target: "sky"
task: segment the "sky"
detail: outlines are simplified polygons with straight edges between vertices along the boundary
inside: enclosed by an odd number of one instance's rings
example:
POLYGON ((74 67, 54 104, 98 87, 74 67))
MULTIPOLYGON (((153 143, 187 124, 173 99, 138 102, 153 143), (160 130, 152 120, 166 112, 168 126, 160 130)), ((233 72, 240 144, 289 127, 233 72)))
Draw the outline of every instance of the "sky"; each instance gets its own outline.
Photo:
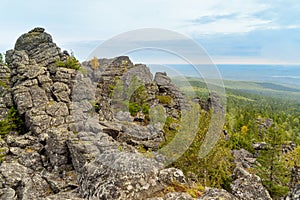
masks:
MULTIPOLYGON (((124 1, 110 0, 54 0, 50 1, 30 0, 1 0, 0 5, 0 23, 1 27, 0 34, 0 53, 13 48, 16 40, 20 35, 36 27, 44 27, 52 36, 55 43, 64 50, 72 51, 81 60, 85 60, 97 46, 111 38, 125 32, 143 28, 155 28, 171 30, 190 38, 203 47, 214 63, 245 64, 300 64, 300 0, 213 0, 209 1, 205 0, 128 0, 124 1)), ((170 59, 158 54, 153 54, 148 62, 165 62, 173 63, 178 61, 170 59)), ((176 38, 171 39, 159 38, 160 45, 171 41, 174 45, 181 45, 176 38)), ((140 59, 147 54, 140 53, 140 59)))

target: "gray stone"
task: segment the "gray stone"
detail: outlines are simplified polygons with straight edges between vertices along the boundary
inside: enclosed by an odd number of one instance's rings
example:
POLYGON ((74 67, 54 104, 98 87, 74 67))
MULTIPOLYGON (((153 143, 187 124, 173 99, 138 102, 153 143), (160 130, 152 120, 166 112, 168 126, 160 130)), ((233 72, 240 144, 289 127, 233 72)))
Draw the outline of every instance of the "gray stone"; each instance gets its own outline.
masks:
POLYGON ((51 35, 48 34, 43 31, 40 31, 43 29, 34 29, 29 32, 24 34, 20 37, 18 39, 15 45, 15 50, 24 50, 28 53, 32 50, 38 48, 40 44, 47 43, 45 44, 52 43, 52 39, 51 35))
POLYGON ((39 107, 45 105, 48 101, 48 100, 45 90, 44 90, 38 86, 33 86, 30 88, 30 92, 32 99, 34 108, 35 107, 39 107))
POLYGON ((254 155, 244 149, 239 149, 241 150, 232 150, 232 155, 234 156, 235 160, 236 167, 237 166, 239 166, 244 168, 248 168, 253 167, 256 160, 256 158, 254 158, 254 155))
POLYGON ((11 188, 3 188, 1 189, 0 190, 0 199, 7 200, 17 200, 16 192, 11 188))
POLYGON ((44 200, 85 200, 82 198, 80 198, 78 193, 76 192, 78 191, 72 191, 70 192, 61 192, 54 195, 46 196, 48 197, 41 199, 44 200))
POLYGON ((49 185, 51 189, 55 194, 69 191, 73 189, 78 187, 77 180, 77 175, 75 171, 69 171, 61 174, 61 173, 52 172, 52 173, 49 172, 45 170, 44 169, 41 173, 41 177, 45 180, 46 180, 49 185))
POLYGON ((162 189, 160 185, 157 182, 157 175, 162 166, 161 166, 153 160, 144 157, 137 154, 114 151, 109 151, 102 154, 95 160, 90 163, 85 165, 81 174, 79 175, 80 191, 84 198, 91 199, 142 199, 158 190, 162 189))
POLYGON ((168 169, 164 169, 159 172, 159 178, 160 182, 164 183, 166 185, 172 185, 174 183, 186 184, 187 182, 185 178, 185 176, 181 170, 174 168, 166 168, 168 169))
POLYGON ((68 116, 69 115, 69 111, 67 105, 65 103, 61 102, 60 102, 50 101, 52 102, 48 102, 46 106, 46 113, 51 116, 54 117, 64 116, 68 116))
POLYGON ((46 153, 48 156, 53 167, 59 167, 63 168, 67 166, 66 165, 70 164, 68 147, 67 146, 66 141, 69 140, 73 133, 68 131, 66 128, 62 127, 58 127, 56 128, 52 128, 47 131, 47 133, 49 137, 46 142, 47 142, 46 147, 45 145, 46 153))
POLYGON ((173 193, 169 193, 165 195, 164 199, 167 200, 193 200, 193 199, 190 195, 186 193, 172 192, 173 193))
POLYGON ((239 199, 225 190, 223 189, 210 188, 206 188, 204 195, 199 198, 196 199, 199 200, 237 200, 239 199))
POLYGON ((53 84, 52 89, 54 95, 58 101, 66 102, 70 102, 70 98, 69 97, 71 93, 70 89, 69 89, 68 85, 65 84, 60 82, 57 82, 53 84))
POLYGON ((258 176, 250 173, 244 169, 239 167, 236 167, 233 173, 233 181, 230 186, 233 195, 234 195, 240 199, 243 200, 261 199, 262 200, 272 199, 269 194, 267 190, 262 186, 261 180, 258 176))

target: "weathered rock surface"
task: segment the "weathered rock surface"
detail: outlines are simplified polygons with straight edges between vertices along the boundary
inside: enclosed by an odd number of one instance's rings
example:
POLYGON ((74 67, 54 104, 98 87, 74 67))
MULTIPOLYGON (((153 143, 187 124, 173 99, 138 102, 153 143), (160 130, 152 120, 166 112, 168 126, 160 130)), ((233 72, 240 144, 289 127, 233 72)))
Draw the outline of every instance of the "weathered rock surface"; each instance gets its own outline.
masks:
POLYGON ((5 83, 5 88, 1 87, 0 104, 1 117, 5 117, 8 109, 12 106, 16 107, 21 120, 25 121, 25 127, 22 127, 23 131, 31 130, 23 135, 12 134, 7 135, 1 143, 1 148, 5 149, 5 156, 4 160, 1 164, 0 176, 3 181, 0 194, 1 198, 8 199, 41 199, 49 195, 72 189, 77 188, 77 175, 73 168, 66 142, 74 134, 68 131, 69 128, 66 120, 69 116, 72 82, 75 76, 75 70, 59 68, 56 67, 56 62, 66 60, 68 56, 64 55, 52 40, 52 37, 41 28, 36 28, 28 33, 22 35, 16 42, 15 49, 7 51, 6 56, 7 67, 0 65, 0 74, 1 82, 5 83))
POLYGON ((300 167, 293 167, 291 175, 291 190, 289 194, 283 199, 287 200, 295 200, 300 199, 300 167))
POLYGON ((247 168, 253 167, 256 160, 256 159, 253 154, 244 149, 239 149, 241 150, 233 150, 232 153, 233 157, 234 155, 235 160, 235 164, 240 167, 247 168))
POLYGON ((207 188, 204 195, 197 199, 200 200, 219 200, 217 199, 224 200, 237 200, 239 199, 225 190, 221 189, 207 188))
POLYGON ((236 167, 233 173, 233 181, 231 185, 230 185, 233 196, 234 195, 240 199, 245 200, 259 199, 263 200, 272 199, 269 194, 267 190, 262 186, 261 180, 258 176, 250 173, 244 169, 240 167, 236 167))

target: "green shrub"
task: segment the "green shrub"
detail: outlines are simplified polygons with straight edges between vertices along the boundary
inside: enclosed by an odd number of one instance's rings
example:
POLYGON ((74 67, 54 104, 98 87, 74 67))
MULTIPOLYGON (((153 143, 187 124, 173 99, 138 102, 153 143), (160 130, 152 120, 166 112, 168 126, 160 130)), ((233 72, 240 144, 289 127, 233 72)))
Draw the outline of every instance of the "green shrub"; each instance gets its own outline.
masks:
POLYGON ((20 133, 25 133, 26 131, 25 127, 24 122, 19 115, 16 108, 15 107, 11 107, 8 111, 5 119, 0 121, 0 135, 4 135, 4 136, 8 134, 9 132, 13 131, 17 131, 20 133))
POLYGON ((232 133, 230 137, 230 139, 227 145, 232 149, 236 149, 238 150, 242 148, 247 150, 248 151, 252 153, 256 152, 255 151, 253 147, 251 139, 249 138, 244 134, 237 132, 239 133, 232 133))
POLYGON ((136 116, 136 115, 141 109, 140 105, 136 102, 129 102, 129 111, 132 116, 136 116))
POLYGON ((5 64, 5 62, 3 58, 3 56, 0 52, 0 64, 6 65, 5 64))
POLYGON ((66 61, 57 61, 56 64, 57 67, 63 67, 65 68, 79 70, 81 67, 80 62, 73 56, 69 57, 68 57, 66 61))
POLYGON ((289 190, 289 188, 288 187, 277 184, 273 183, 275 182, 269 181, 263 181, 263 185, 266 187, 270 194, 273 199, 280 199, 288 194, 289 190))

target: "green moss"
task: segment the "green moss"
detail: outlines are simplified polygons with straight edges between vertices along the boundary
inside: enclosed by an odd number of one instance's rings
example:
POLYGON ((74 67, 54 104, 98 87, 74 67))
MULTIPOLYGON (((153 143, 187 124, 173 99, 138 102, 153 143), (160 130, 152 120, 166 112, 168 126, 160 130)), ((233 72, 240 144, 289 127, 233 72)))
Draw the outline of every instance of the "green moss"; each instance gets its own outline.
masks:
POLYGON ((168 96, 162 96, 158 95, 157 94, 156 99, 158 99, 160 103, 170 105, 171 103, 172 98, 171 97, 167 95, 168 96))
POLYGON ((177 182, 173 182, 172 184, 168 186, 164 189, 164 193, 175 192, 186 193, 190 194, 193 198, 197 198, 201 196, 203 193, 205 189, 202 185, 198 184, 199 185, 194 185, 190 186, 181 184, 177 182))
POLYGON ((0 80, 0 87, 4 88, 8 88, 7 87, 6 83, 0 80))

